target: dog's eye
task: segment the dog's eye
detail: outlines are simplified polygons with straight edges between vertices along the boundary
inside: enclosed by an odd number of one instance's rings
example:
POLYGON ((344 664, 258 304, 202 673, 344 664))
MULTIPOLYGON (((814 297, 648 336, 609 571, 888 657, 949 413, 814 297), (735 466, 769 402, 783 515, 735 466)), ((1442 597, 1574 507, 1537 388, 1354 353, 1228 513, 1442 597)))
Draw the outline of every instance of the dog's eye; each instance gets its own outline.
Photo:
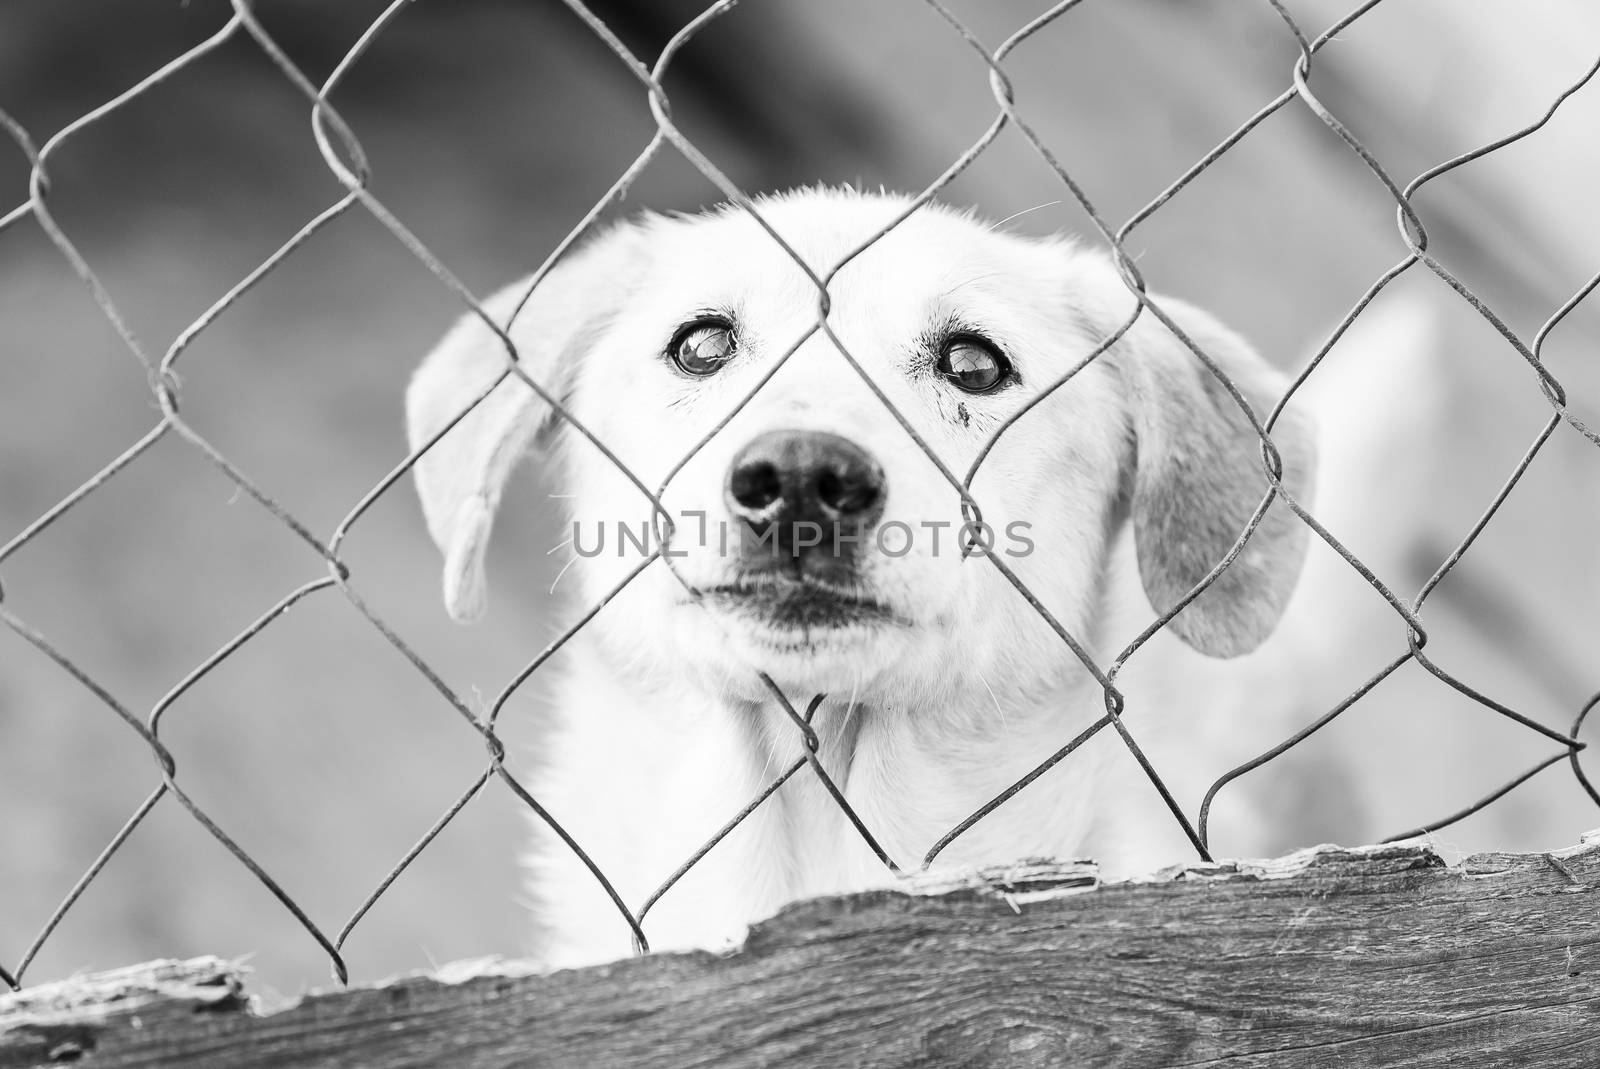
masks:
POLYGON ((969 393, 986 393, 994 390, 1009 380, 1012 371, 1010 361, 987 341, 971 336, 957 336, 944 343, 935 369, 957 387, 969 393))
POLYGON ((720 319, 703 319, 687 325, 676 334, 669 346, 669 353, 676 366, 686 374, 698 377, 708 376, 716 372, 732 358, 736 351, 737 339, 730 324, 720 319))

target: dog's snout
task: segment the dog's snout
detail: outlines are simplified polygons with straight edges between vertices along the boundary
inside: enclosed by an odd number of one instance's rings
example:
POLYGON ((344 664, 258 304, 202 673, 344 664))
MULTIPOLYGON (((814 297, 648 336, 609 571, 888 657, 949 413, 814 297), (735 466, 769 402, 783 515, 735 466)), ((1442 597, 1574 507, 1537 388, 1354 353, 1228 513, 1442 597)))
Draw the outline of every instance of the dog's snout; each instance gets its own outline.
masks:
POLYGON ((734 459, 728 476, 727 499, 731 511, 759 531, 777 523, 780 542, 785 528, 807 523, 827 527, 842 525, 859 531, 873 526, 882 514, 888 486, 881 467, 864 449, 844 437, 819 431, 780 430, 766 433, 749 442, 734 459))

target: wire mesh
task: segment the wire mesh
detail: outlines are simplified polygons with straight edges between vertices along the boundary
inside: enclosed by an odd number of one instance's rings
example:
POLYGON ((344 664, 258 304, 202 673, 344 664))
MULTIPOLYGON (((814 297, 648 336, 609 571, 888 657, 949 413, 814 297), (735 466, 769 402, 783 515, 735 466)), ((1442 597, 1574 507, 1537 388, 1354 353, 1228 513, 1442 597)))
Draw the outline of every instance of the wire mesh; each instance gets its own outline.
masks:
POLYGON ((1479 294, 1429 251, 1429 235, 1411 201, 1429 182, 1537 132, 1600 72, 1600 59, 1551 103, 1543 115, 1497 140, 1442 162, 1402 185, 1318 96, 1312 82, 1319 53, 1382 2, 1369 0, 1317 36, 1308 35, 1278 0, 1265 0, 1300 51, 1285 88, 1119 227, 1107 222, 1080 183, 1029 125, 1005 64, 1019 48, 1038 48, 1082 0, 1059 2, 991 49, 939 0, 920 0, 987 68, 995 108, 987 129, 893 219, 826 272, 815 273, 762 215, 760 207, 676 125, 663 77, 684 45, 737 1, 714 2, 675 34, 652 65, 644 63, 580 0, 564 2, 637 82, 656 125, 649 141, 535 272, 517 310, 623 195, 647 164, 669 149, 682 156, 793 260, 815 289, 815 321, 653 489, 643 482, 552 391, 528 375, 509 333, 431 249, 372 190, 372 169, 359 137, 330 100, 350 70, 413 0, 394 0, 320 84, 308 77, 260 22, 247 0, 231 0, 231 17, 210 37, 36 146, 28 131, 2 111, 0 124, 29 163, 28 198, 0 217, 0 235, 31 223, 46 235, 147 377, 160 416, 126 450, 0 546, 0 567, 166 437, 179 438, 321 558, 328 575, 297 587, 190 671, 142 717, 74 661, 69 642, 42 633, 0 599, 0 622, 73 678, 137 737, 152 758, 154 787, 45 920, 17 959, 0 963, 0 982, 18 989, 51 935, 156 807, 169 796, 262 885, 325 952, 339 981, 348 979, 344 945, 368 912, 465 807, 494 781, 504 786, 586 865, 641 951, 649 948, 642 922, 655 904, 716 845, 796 775, 813 775, 870 850, 890 872, 915 867, 911 858, 892 858, 823 765, 813 719, 823 694, 798 704, 764 673, 759 681, 787 716, 801 752, 637 906, 626 902, 603 870, 507 766, 497 726, 508 701, 615 596, 651 568, 667 567, 693 598, 701 592, 657 549, 515 674, 481 716, 363 596, 341 548, 352 528, 473 405, 372 485, 324 539, 196 429, 183 413, 185 389, 175 370, 186 350, 269 274, 279 270, 314 234, 347 213, 364 212, 384 228, 505 346, 506 369, 472 405, 511 375, 519 378, 607 457, 653 505, 662 547, 673 538, 673 521, 661 498, 675 478, 813 337, 823 335, 960 499, 963 517, 976 524, 984 515, 972 483, 995 446, 1033 407, 1102 356, 1143 316, 1153 316, 1175 334, 1230 396, 1258 435, 1268 490, 1226 557, 1107 664, 1100 665, 997 554, 984 555, 1102 689, 1106 713, 948 831, 916 864, 929 865, 953 842, 1108 727, 1121 739, 1201 858, 1209 858, 1209 817, 1218 792, 1321 731, 1402 666, 1413 661, 1450 689, 1551 742, 1555 751, 1472 805, 1404 834, 1431 832, 1467 817, 1564 758, 1590 799, 1600 798, 1579 762, 1580 732, 1597 694, 1567 730, 1551 727, 1475 690, 1430 659, 1422 609, 1430 594, 1464 557, 1562 425, 1600 446, 1600 437, 1569 410, 1566 390, 1541 357, 1546 339, 1600 283, 1600 274, 1581 287, 1524 343, 1479 294), (398 651, 486 747, 484 768, 335 930, 323 926, 180 785, 182 769, 162 737, 163 716, 178 698, 304 599, 343 597, 382 639, 398 651), (1131 316, 1076 366, 995 429, 965 473, 953 471, 862 367, 830 322, 830 283, 848 263, 940 194, 1009 128, 1016 130, 1090 220, 1137 304, 1131 316), (1419 266, 1445 283, 1527 363, 1550 407, 1549 418, 1478 520, 1411 599, 1392 590, 1281 484, 1283 463, 1271 435, 1279 415, 1380 291, 1419 266), (50 162, 63 145, 227 42, 251 41, 310 107, 315 148, 345 192, 183 329, 159 358, 138 339, 111 293, 51 212, 50 162), (1403 256, 1348 311, 1265 419, 1260 419, 1228 377, 1149 294, 1127 243, 1133 234, 1274 113, 1300 106, 1326 126, 1393 199, 1403 256), (1191 819, 1126 724, 1116 677, 1129 658, 1230 567, 1278 498, 1388 604, 1407 636, 1406 649, 1342 700, 1286 740, 1218 778, 1191 819))

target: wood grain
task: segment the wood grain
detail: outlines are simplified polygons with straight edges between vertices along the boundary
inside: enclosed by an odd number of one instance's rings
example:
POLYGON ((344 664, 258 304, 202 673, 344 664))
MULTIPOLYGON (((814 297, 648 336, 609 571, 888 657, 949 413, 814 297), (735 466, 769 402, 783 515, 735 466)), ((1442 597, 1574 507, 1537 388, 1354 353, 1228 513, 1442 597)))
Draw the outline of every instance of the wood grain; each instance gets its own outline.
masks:
POLYGON ((887 891, 807 901, 756 927, 736 953, 661 955, 542 976, 510 962, 313 995, 271 1016, 252 1013, 240 967, 215 959, 159 963, 0 998, 0 1069, 75 1064, 99 1067, 451 1067, 571 1066, 732 1067, 1332 1066, 1597 1066, 1600 1055, 1600 836, 1557 854, 1475 856, 1452 868, 1426 847, 1320 848, 1275 861, 1190 866, 1131 883, 1095 886, 1092 866, 1032 863, 887 891))

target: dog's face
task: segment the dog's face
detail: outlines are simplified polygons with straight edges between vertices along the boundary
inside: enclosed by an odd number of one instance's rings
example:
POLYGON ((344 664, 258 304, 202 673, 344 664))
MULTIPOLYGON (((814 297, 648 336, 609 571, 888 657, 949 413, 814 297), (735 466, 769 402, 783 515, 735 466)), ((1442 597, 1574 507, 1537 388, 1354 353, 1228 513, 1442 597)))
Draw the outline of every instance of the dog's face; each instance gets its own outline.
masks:
MULTIPOLYGON (((1147 311, 1119 343, 1057 385, 1127 319, 1137 304, 1105 259, 1061 243, 1020 239, 940 208, 921 209, 852 259, 828 282, 828 333, 817 329, 819 292, 804 270, 744 211, 650 219, 614 230, 554 269, 508 328, 526 372, 585 426, 578 433, 515 376, 503 382, 423 456, 416 470, 431 528, 446 554, 446 599, 459 617, 482 609, 484 547, 501 487, 518 455, 542 445, 571 513, 575 584, 585 605, 602 600, 653 552, 662 551, 607 609, 601 640, 629 668, 759 698, 763 671, 797 697, 825 690, 908 700, 983 686, 1035 689, 1076 668, 1072 654, 994 560, 1002 561, 1057 622, 1086 646, 1095 640, 1111 542, 1131 522, 1146 591, 1164 611, 1224 556, 1267 491, 1257 437, 1233 399, 1190 351, 1147 311), (981 512, 964 514, 957 487, 986 448, 969 491, 981 512), (640 487, 659 492, 663 518, 640 487)), ((1299 569, 1303 529, 1277 505, 1238 559, 1172 626, 1195 647, 1222 656, 1253 648, 1274 624, 1299 569)), ((820 276, 904 210, 895 198, 815 191, 761 201, 762 216, 820 276)), ((491 330, 469 319, 445 340, 420 370, 408 400, 413 446, 428 442, 505 371, 508 352, 491 330)), ((1180 302, 1159 302, 1264 416, 1280 383, 1238 337, 1180 302)), ((1310 465, 1304 428, 1285 420, 1274 434, 1292 488, 1304 483, 1310 465)), ((489 305, 503 324, 526 289, 517 285, 489 305)))

